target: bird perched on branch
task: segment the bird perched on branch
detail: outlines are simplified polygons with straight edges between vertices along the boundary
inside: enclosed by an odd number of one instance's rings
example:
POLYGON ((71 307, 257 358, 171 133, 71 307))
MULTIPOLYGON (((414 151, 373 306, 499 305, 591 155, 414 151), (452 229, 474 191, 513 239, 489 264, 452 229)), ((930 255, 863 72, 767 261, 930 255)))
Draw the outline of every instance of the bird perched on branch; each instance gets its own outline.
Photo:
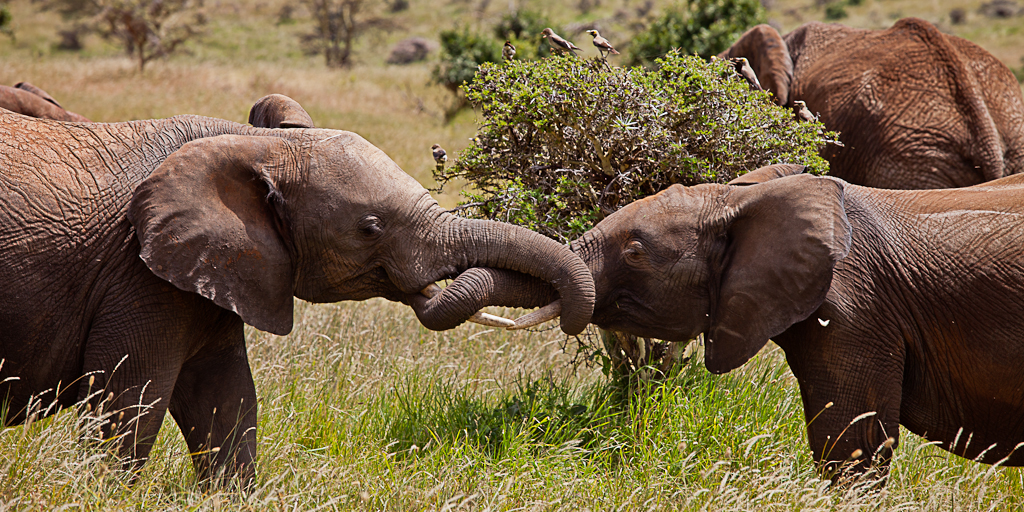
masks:
POLYGON ((436 163, 436 168, 438 172, 443 171, 447 158, 446 151, 438 144, 433 144, 431 147, 433 157, 436 163))
POLYGON ((588 30, 585 32, 593 36, 593 44, 600 52, 602 58, 605 58, 605 53, 616 55, 620 53, 613 47, 607 39, 601 36, 597 30, 588 30))
POLYGON ((542 32, 542 38, 547 38, 549 44, 552 48, 575 55, 574 51, 581 51, 581 49, 576 46, 571 42, 559 36, 550 28, 545 28, 542 32))
POLYGON ((807 104, 803 101, 798 100, 793 102, 793 107, 795 118, 799 121, 817 121, 817 119, 811 112, 806 105, 807 104))
POLYGON ((516 53, 516 49, 514 45, 508 40, 506 40, 503 47, 502 54, 503 58, 507 61, 509 61, 513 59, 516 53))
POLYGON ((763 90, 754 71, 746 58, 742 57, 729 58, 729 59, 737 73, 743 77, 750 85, 751 89, 763 90))

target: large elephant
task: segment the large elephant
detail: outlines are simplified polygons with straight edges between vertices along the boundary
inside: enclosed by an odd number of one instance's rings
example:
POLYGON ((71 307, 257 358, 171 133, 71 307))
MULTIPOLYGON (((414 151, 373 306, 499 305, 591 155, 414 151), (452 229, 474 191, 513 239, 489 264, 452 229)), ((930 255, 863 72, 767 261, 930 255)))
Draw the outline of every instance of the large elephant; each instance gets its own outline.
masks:
POLYGON ((5 109, 28 116, 37 118, 73 122, 90 122, 90 120, 76 113, 65 110, 54 98, 44 91, 27 82, 20 82, 13 87, 5 86, 0 86, 0 109, 5 109))
POLYGON ((121 453, 140 463, 146 459, 167 410, 183 433, 200 479, 232 474, 251 479, 256 448, 256 394, 246 356, 242 322, 282 336, 292 329, 293 296, 314 303, 382 297, 410 304, 427 327, 441 329, 457 326, 482 305, 528 305, 520 293, 476 278, 489 267, 536 276, 560 291, 563 331, 578 334, 589 323, 594 299, 593 281, 586 266, 568 247, 525 229, 502 223, 458 218, 439 207, 426 190, 377 148, 352 132, 317 129, 265 129, 196 116, 112 124, 71 124, 0 113, 0 278, 0 393, 4 424, 14 424, 39 411, 30 404, 68 406, 84 401, 91 410, 115 411, 103 427, 103 436, 120 435, 121 453), (454 278, 452 284, 430 299, 419 293, 440 278, 454 278))
POLYGON ((898 191, 855 186, 835 178, 800 174, 802 166, 765 167, 726 185, 675 186, 616 211, 571 245, 593 272, 597 294, 593 322, 603 328, 664 340, 685 341, 705 333, 705 365, 713 373, 725 373, 745 363, 771 339, 781 347, 800 387, 811 450, 825 472, 834 476, 839 465, 850 460, 854 475, 876 462, 884 470, 899 438, 899 424, 958 455, 984 462, 1024 465, 1024 393, 1024 207, 1024 174, 968 188, 919 191, 898 191))
POLYGON ((746 57, 763 85, 780 105, 789 106, 801 99, 828 129, 839 131, 843 147, 828 145, 821 154, 830 162, 831 174, 852 183, 874 187, 904 189, 943 188, 968 186, 1024 171, 1024 101, 1018 81, 1004 64, 980 47, 968 41, 942 33, 925 20, 905 18, 886 30, 855 29, 838 24, 808 23, 782 37, 774 28, 762 24, 747 31, 722 57, 746 57))

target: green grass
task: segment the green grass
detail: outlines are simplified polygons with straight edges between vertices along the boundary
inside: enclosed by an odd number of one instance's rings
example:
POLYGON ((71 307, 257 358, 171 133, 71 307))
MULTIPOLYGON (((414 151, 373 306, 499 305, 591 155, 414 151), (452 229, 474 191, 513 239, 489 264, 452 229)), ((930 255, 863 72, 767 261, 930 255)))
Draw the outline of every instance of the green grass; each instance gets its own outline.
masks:
POLYGON ((70 505, 87 510, 249 509, 254 510, 548 510, 796 510, 1006 510, 1024 507, 1024 475, 1016 468, 996 468, 956 458, 905 432, 893 466, 892 482, 882 491, 857 488, 832 489, 816 477, 805 439, 800 395, 778 348, 772 346, 736 372, 714 377, 695 359, 669 382, 623 395, 595 368, 573 363, 576 344, 553 330, 512 334, 469 325, 439 334, 424 330, 404 306, 375 300, 337 305, 299 305, 297 330, 287 338, 249 331, 250 358, 260 399, 258 479, 252 491, 210 491, 197 488, 183 441, 172 421, 166 420, 151 459, 132 486, 109 454, 79 442, 80 423, 72 412, 0 431, 0 509, 35 510, 70 505))
MULTIPOLYGON (((779 350, 772 345, 740 369, 721 377, 708 374, 696 360, 669 383, 623 396, 598 369, 572 362, 585 356, 556 329, 512 334, 469 325, 439 334, 424 330, 407 307, 375 300, 359 303, 297 306, 295 333, 283 338, 249 329, 248 348, 260 403, 258 477, 251 492, 209 491, 196 486, 187 450, 173 421, 166 419, 151 459, 133 483, 103 448, 79 440, 90 424, 69 412, 0 431, 0 510, 564 510, 1010 510, 1024 508, 1024 473, 1019 469, 987 466, 959 459, 904 431, 886 489, 832 489, 816 477, 807 445, 799 392, 779 350)), ((193 45, 191 54, 151 63, 143 75, 114 47, 90 38, 83 54, 54 51, 56 15, 36 15, 34 3, 14 1, 16 44, 0 34, 0 84, 30 81, 50 92, 68 108, 101 122, 195 113, 243 122, 254 100, 276 91, 299 99, 319 126, 356 131, 383 149, 422 183, 431 184, 429 146, 438 141, 455 156, 475 132, 474 115, 468 111, 448 125, 442 120, 449 93, 428 81, 432 62, 402 68, 382 65, 390 44, 410 34, 431 37, 455 20, 481 28, 507 9, 507 2, 493 2, 478 16, 478 2, 414 2, 402 16, 402 30, 363 39, 354 69, 326 70, 320 58, 303 55, 293 35, 305 29, 300 11, 295 23, 277 26, 271 22, 284 0, 206 2, 212 11, 208 36, 193 45)), ((968 23, 955 29, 1017 68, 1024 53, 1023 18, 991 22, 973 13, 981 0, 970 1, 968 23)), ((848 7, 847 24, 876 27, 889 24, 897 12, 934 19, 956 5, 918 0, 868 0, 848 7)), ((516 2, 518 6, 544 10, 559 23, 607 18, 633 6, 607 0, 587 16, 575 14, 571 3, 516 2)), ((787 29, 825 14, 812 0, 779 0, 770 13, 787 29)), ((438 197, 444 205, 454 205, 457 196, 438 197)))

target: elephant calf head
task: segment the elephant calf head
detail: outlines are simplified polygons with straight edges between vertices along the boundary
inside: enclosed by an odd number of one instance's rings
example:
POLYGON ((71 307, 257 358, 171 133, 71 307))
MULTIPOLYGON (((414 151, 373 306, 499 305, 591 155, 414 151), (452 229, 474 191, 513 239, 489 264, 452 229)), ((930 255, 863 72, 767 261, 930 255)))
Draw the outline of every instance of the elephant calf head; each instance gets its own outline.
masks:
MULTIPOLYGON (((833 266, 849 252, 850 229, 843 206, 842 185, 833 179, 802 175, 768 181, 754 188, 712 184, 687 187, 676 185, 652 197, 637 201, 610 215, 572 245, 594 274, 597 294, 593 322, 603 328, 672 341, 686 341, 703 332, 707 335, 705 364, 711 372, 722 373, 738 367, 759 351, 768 340, 809 315, 820 306, 831 284, 833 266)), ((772 177, 797 172, 801 166, 767 168, 772 177)), ((746 183, 759 183, 758 173, 743 179, 746 183)))
POLYGON ((565 246, 529 230, 502 223, 455 217, 438 206, 425 189, 378 149, 354 133, 329 130, 296 130, 287 137, 226 135, 189 142, 163 162, 137 189, 128 211, 142 246, 141 256, 153 273, 182 289, 195 292, 240 315, 249 325, 281 335, 292 329, 292 295, 315 303, 383 297, 410 304, 428 328, 448 329, 464 321, 484 305, 530 305, 505 293, 493 294, 493 281, 479 281, 477 268, 492 268, 537 277, 555 289, 563 302, 562 327, 569 334, 581 333, 589 321, 593 305, 593 281, 584 263, 565 246), (419 293, 436 280, 456 278, 443 292, 429 300, 419 293))

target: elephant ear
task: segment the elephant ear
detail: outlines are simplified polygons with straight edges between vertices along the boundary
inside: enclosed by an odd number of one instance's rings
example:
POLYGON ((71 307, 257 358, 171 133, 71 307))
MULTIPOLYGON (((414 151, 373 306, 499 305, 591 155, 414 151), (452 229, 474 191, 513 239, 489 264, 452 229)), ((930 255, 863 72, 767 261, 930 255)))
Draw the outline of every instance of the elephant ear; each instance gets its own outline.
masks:
POLYGON ((728 182, 727 185, 742 186, 759 184, 774 179, 803 173, 807 166, 796 164, 774 164, 757 169, 740 176, 728 182))
POLYGON ((287 96, 280 94, 270 94, 258 100, 250 110, 248 122, 254 127, 269 128, 313 128, 314 124, 310 116, 299 103, 287 96))
POLYGON ((720 58, 746 57, 749 62, 763 88, 773 94, 775 103, 781 106, 788 106, 791 100, 790 95, 790 89, 793 78, 794 65, 787 45, 776 29, 766 24, 761 24, 750 29, 745 33, 727 50, 719 55, 720 58))
POLYGON ((286 244, 287 217, 284 202, 275 179, 292 148, 290 143, 277 137, 223 135, 189 142, 173 153, 138 186, 129 205, 128 217, 135 228, 141 247, 140 256, 152 272, 183 290, 197 293, 236 313, 247 323, 262 330, 281 335, 289 333, 292 327, 293 289, 292 262, 286 244))
POLYGON ((726 196, 726 212, 722 221, 726 242, 718 274, 718 292, 712 293, 711 324, 706 343, 705 365, 713 373, 723 373, 740 366, 759 351, 769 339, 809 316, 821 305, 830 287, 834 265, 849 253, 851 230, 845 211, 843 184, 837 180, 806 175, 797 175, 773 180, 754 186, 730 188, 726 196))

